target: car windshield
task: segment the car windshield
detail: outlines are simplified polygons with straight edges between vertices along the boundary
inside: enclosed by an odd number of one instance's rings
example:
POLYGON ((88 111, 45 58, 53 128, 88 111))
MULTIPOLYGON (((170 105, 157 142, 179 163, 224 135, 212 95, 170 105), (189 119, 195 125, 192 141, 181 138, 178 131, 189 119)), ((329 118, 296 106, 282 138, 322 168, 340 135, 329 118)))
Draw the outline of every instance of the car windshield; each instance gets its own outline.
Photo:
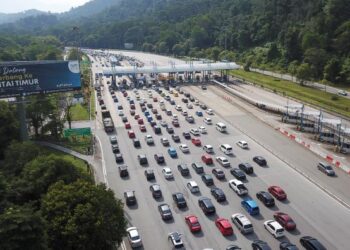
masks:
POLYGON ((325 169, 328 170, 333 170, 331 166, 325 166, 325 169))
POLYGON ((138 236, 134 236, 130 238, 132 239, 130 240, 135 241, 140 239, 140 237, 138 236))
POLYGON ((277 233, 281 233, 285 230, 281 229, 277 229, 276 231, 277 233))

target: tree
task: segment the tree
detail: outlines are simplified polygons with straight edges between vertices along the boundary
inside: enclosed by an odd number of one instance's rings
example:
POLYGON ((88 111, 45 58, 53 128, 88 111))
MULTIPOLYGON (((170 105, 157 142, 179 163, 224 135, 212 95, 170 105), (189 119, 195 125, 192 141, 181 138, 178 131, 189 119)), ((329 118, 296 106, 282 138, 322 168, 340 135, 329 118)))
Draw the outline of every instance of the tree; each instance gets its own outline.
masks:
POLYGON ((0 173, 0 214, 2 214, 4 210, 6 205, 6 201, 8 189, 8 185, 6 181, 4 176, 0 173))
POLYGON ((328 59, 328 55, 324 49, 311 48, 307 50, 306 50, 304 54, 304 62, 309 64, 310 65, 312 70, 313 70, 313 74, 314 78, 320 79, 322 76, 324 67, 328 59))
POLYGON ((340 79, 340 74, 341 66, 339 60, 335 58, 330 59, 324 68, 323 77, 327 80, 334 83, 338 82, 340 79))
POLYGON ((179 56, 184 55, 185 53, 185 49, 183 45, 181 44, 175 44, 172 49, 172 50, 174 54, 174 55, 179 56))
POLYGON ((80 51, 76 48, 72 48, 69 52, 68 56, 68 60, 80 60, 80 51))
POLYGON ((81 180, 75 182, 67 185, 62 181, 58 182, 52 186, 42 200, 42 206, 41 210, 44 218, 48 221, 49 248, 55 249, 84 249, 88 250, 101 249, 113 249, 115 244, 120 244, 126 233, 126 221, 124 217, 122 201, 115 199, 114 194, 111 190, 107 190, 104 185, 94 185, 88 182, 81 180))
POLYGON ((312 74, 312 70, 309 64, 305 63, 302 63, 298 68, 296 72, 296 76, 299 81, 301 85, 303 85, 305 80, 309 80, 311 78, 312 74))
POLYGON ((31 208, 27 206, 20 207, 18 206, 8 207, 3 213, 0 214, 0 249, 5 250, 23 250, 21 249, 36 250, 47 249, 47 235, 45 229, 45 222, 41 216, 39 212, 36 212, 31 208))
POLYGON ((15 116, 15 110, 9 106, 9 103, 7 102, 0 101, 0 159, 3 159, 4 155, 5 148, 9 145, 12 140, 14 140, 18 139, 19 131, 19 125, 17 120, 15 116))

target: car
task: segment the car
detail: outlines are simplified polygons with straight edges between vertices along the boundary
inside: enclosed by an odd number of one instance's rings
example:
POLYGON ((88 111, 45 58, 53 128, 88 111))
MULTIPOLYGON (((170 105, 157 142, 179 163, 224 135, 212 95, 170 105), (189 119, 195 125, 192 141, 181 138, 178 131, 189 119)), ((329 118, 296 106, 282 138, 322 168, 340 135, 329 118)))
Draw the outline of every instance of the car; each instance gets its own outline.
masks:
POLYGON ((188 176, 190 173, 189 169, 187 165, 188 164, 183 163, 182 164, 178 164, 177 167, 182 176, 188 176))
POLYGON ((208 107, 204 104, 200 104, 200 107, 204 110, 208 109, 206 108, 208 107))
POLYGON ((201 140, 198 138, 192 138, 191 140, 192 144, 194 144, 196 146, 201 146, 201 140))
POLYGON ((211 187, 211 191, 210 189, 212 195, 213 195, 217 202, 222 202, 226 201, 226 197, 222 189, 221 189, 217 187, 213 187, 212 189, 211 187))
POLYGON ((204 173, 204 167, 200 164, 202 163, 196 162, 195 162, 191 164, 192 168, 194 169, 197 174, 201 174, 204 173))
POLYGON ((112 152, 116 154, 116 153, 120 153, 119 145, 118 144, 114 144, 113 146, 112 144, 112 152))
POLYGON ((131 129, 131 127, 130 123, 126 122, 128 123, 125 123, 125 129, 131 129))
POLYGON ((233 153, 232 147, 228 144, 221 144, 220 147, 219 147, 222 152, 227 155, 232 155, 233 153))
POLYGON ((146 132, 146 126, 144 125, 139 125, 140 131, 142 132, 146 132))
POLYGON ((180 144, 179 146, 180 150, 184 153, 189 153, 190 152, 189 147, 185 144, 180 144))
POLYGON ((208 117, 204 118, 204 123, 206 123, 208 125, 212 125, 212 119, 208 117))
POLYGON ((180 125, 178 120, 172 120, 172 123, 174 127, 179 127, 180 125))
POLYGON ((170 137, 172 137, 173 141, 177 143, 180 142, 180 137, 177 135, 174 134, 170 137))
POLYGON ((123 110, 123 106, 122 105, 118 105, 117 108, 119 110, 123 110))
POLYGON ((349 94, 344 90, 339 90, 338 93, 338 95, 346 96, 349 94))
POLYGON ((168 139, 164 137, 162 138, 160 139, 162 140, 160 140, 163 146, 167 147, 168 145, 169 147, 169 143, 170 144, 168 139))
POLYGON ((168 126, 166 129, 169 134, 173 134, 174 133, 174 129, 173 128, 168 126))
POLYGON ((158 153, 159 154, 154 154, 154 157, 157 163, 160 164, 165 163, 165 159, 163 155, 158 153))
POLYGON ((209 174, 203 174, 201 177, 202 181, 207 185, 205 186, 210 186, 214 185, 214 182, 213 177, 209 174))
POLYGON ((125 116, 122 117, 122 122, 124 123, 128 122, 128 118, 125 116))
POLYGON ((188 117, 188 112, 186 111, 182 111, 181 114, 186 117, 187 115, 188 117))
POLYGON ((168 234, 168 240, 170 240, 170 241, 174 247, 175 248, 183 248, 184 245, 182 240, 181 238, 181 234, 180 234, 177 232, 173 232, 168 234))
POLYGON ((152 193, 152 195, 154 199, 157 199, 162 197, 162 192, 159 185, 157 184, 153 184, 150 186, 150 190, 152 193))
POLYGON ((228 220, 224 218, 220 218, 220 217, 215 220, 215 224, 219 230, 222 234, 222 235, 227 236, 233 235, 233 229, 229 221, 230 220, 228 220))
POLYGON ((140 117, 137 121, 139 125, 143 125, 144 123, 143 119, 141 118, 140 117))
POLYGON ((130 107, 131 110, 135 110, 136 109, 135 104, 131 104, 130 107))
POLYGON ((248 149, 249 147, 248 148, 248 143, 245 141, 241 140, 236 143, 236 144, 243 149, 248 149))
POLYGON ((207 153, 210 154, 214 153, 214 150, 212 146, 208 144, 203 146, 203 150, 207 153))
POLYGON ((141 117, 140 116, 139 114, 135 114, 134 117, 135 120, 137 120, 141 117))
POLYGON ((136 204, 137 202, 135 194, 135 191, 125 191, 124 194, 125 201, 127 206, 131 206, 136 204))
POLYGON ((326 246, 325 248, 316 238, 309 236, 304 236, 300 238, 300 242, 303 247, 308 250, 326 250, 326 246))
POLYGON ((182 98, 182 100, 181 98, 182 102, 187 104, 188 103, 188 99, 186 98, 182 98))
POLYGON ((148 162, 146 155, 141 154, 137 156, 138 160, 140 165, 144 165, 149 163, 148 162))
POLYGON ((177 193, 172 194, 173 201, 174 201, 177 207, 181 209, 182 208, 186 208, 187 206, 187 204, 183 194, 179 192, 175 192, 177 193))
POLYGON ((263 202, 265 206, 270 207, 274 206, 275 204, 274 198, 267 192, 264 191, 260 191, 256 193, 256 195, 257 199, 258 199, 262 202, 263 202))
POLYGON ((287 195, 281 187, 277 186, 271 186, 269 187, 268 188, 268 192, 270 192, 275 198, 279 200, 283 200, 287 199, 287 195))
POLYGON ((191 134, 190 133, 185 131, 184 133, 183 131, 183 134, 184 138, 188 140, 189 139, 191 139, 191 134))
POLYGON ((335 172, 332 167, 328 164, 327 163, 319 162, 317 166, 318 170, 319 170, 329 176, 335 176, 335 172))
POLYGON ((172 117, 173 120, 178 120, 178 115, 177 114, 173 114, 172 117))
POLYGON ((276 221, 272 220, 268 220, 264 222, 264 228, 269 232, 276 238, 280 238, 284 236, 284 230, 282 226, 276 221))
POLYGON ((147 103, 147 108, 152 109, 153 107, 152 103, 147 103))
POLYGON ((168 116, 172 116, 172 111, 170 110, 166 110, 166 113, 168 116))
POLYGON ((165 122, 167 121, 161 121, 160 124, 162 127, 167 127, 169 125, 165 122))
POLYGON ((207 86, 206 85, 202 85, 201 88, 203 90, 207 90, 207 86))
POLYGON ((187 184, 187 186, 191 193, 196 193, 200 192, 198 184, 194 181, 189 181, 187 184))
POLYGON ((170 100, 170 104, 172 105, 176 105, 176 102, 174 100, 170 100))
POLYGON ((150 111, 154 114, 158 114, 158 113, 157 109, 154 108, 150 111))
POLYGON ((137 248, 142 246, 142 240, 139 233, 137 228, 135 227, 130 227, 126 229, 127 233, 127 237, 131 247, 133 248, 137 248))
POLYGON ((253 174, 254 172, 253 166, 251 164, 247 163, 241 163, 238 165, 239 169, 240 169, 246 173, 247 174, 253 174))
POLYGON ((241 180, 241 181, 246 180, 246 176, 244 172, 238 168, 232 168, 230 171, 230 172, 236 179, 241 180))
POLYGON ((130 115, 133 116, 135 115, 135 110, 130 109, 130 115))
POLYGON ((128 137, 132 139, 135 138, 135 134, 134 131, 130 130, 128 130, 128 137))
POLYGON ((266 166, 267 164, 267 162, 265 158, 261 156, 255 156, 254 158, 253 156, 253 161, 257 163, 259 166, 266 166))
POLYGON ((212 170, 212 174, 219 180, 221 180, 225 179, 225 175, 224 171, 219 168, 215 168, 212 170))
POLYGON ((213 164, 213 160, 211 156, 208 154, 203 154, 201 158, 203 162, 207 165, 209 165, 213 164))
POLYGON ((253 230, 253 225, 248 218, 244 215, 240 213, 236 213, 231 216, 231 221, 232 219, 233 224, 235 224, 239 231, 243 234, 253 233, 254 229, 253 230))
POLYGON ((171 147, 166 151, 168 151, 168 155, 169 154, 171 158, 176 158, 177 156, 177 152, 175 148, 171 147))
POLYGON ((193 105, 191 103, 187 103, 186 106, 188 109, 193 109, 193 105))
POLYGON ((155 121, 153 124, 151 121, 151 124, 153 128, 155 134, 161 134, 162 132, 161 131, 161 127, 157 125, 156 125, 155 121))
POLYGON ((199 136, 200 134, 199 130, 196 128, 191 128, 190 131, 190 133, 194 135, 195 136, 199 136))
POLYGON ((110 136, 109 139, 111 144, 114 145, 118 143, 117 138, 117 136, 110 136))
POLYGON ((210 115, 214 115, 214 113, 212 109, 208 109, 207 108, 206 113, 210 115))
POLYGON ((201 226, 199 222, 197 217, 194 215, 188 215, 186 216, 185 217, 185 221, 189 228, 192 233, 199 232, 201 231, 201 226))
POLYGON ((229 245, 224 249, 227 250, 240 250, 243 248, 240 248, 240 247, 236 245, 231 244, 229 245))
POLYGON ((135 138, 133 140, 133 144, 135 148, 137 148, 141 147, 141 144, 139 139, 135 138))
POLYGON ((157 97, 153 97, 153 102, 158 102, 158 101, 157 97))
POLYGON ((126 165, 120 165, 119 167, 118 165, 119 174, 121 178, 123 178, 129 176, 129 174, 128 169, 126 165))
POLYGON ((204 126, 200 126, 198 129, 201 134, 207 134, 207 131, 205 127, 204 126))
POLYGON ((199 197, 198 204, 200 208, 201 208, 205 215, 214 214, 216 212, 216 208, 215 207, 211 201, 212 200, 206 197, 201 197, 200 199, 199 197))
POLYGON ((173 177, 174 179, 173 174, 170 168, 168 167, 164 167, 162 170, 162 172, 165 178, 165 179, 169 180, 167 179, 173 179, 173 177))
POLYGON ((122 117, 123 115, 124 117, 124 113, 123 110, 119 110, 118 115, 122 117))
POLYGON ((148 145, 154 145, 154 140, 152 136, 151 135, 147 135, 145 136, 145 140, 147 144, 148 145))
POLYGON ((144 173, 146 177, 146 178, 148 181, 156 179, 155 178, 155 177, 153 169, 149 169, 149 168, 145 170, 144 173))
POLYGON ((192 124, 193 122, 194 124, 194 120, 195 121, 193 116, 192 115, 188 115, 185 119, 187 122, 192 124))
POLYGON ((280 245, 280 250, 298 250, 297 246, 289 242, 281 242, 280 245))
POLYGON ((175 109, 178 111, 182 111, 182 107, 180 105, 176 105, 175 109))
POLYGON ((253 250, 272 250, 269 245, 265 242, 261 240, 254 240, 251 245, 253 250))
POLYGON ((158 205, 158 210, 163 220, 169 220, 173 219, 173 216, 169 205, 165 203, 158 205))
POLYGON ((233 180, 229 180, 229 186, 233 191, 237 193, 237 195, 242 196, 248 194, 248 190, 245 186, 241 181, 236 179, 231 179, 233 180))
POLYGON ((123 157, 121 153, 117 153, 116 155, 115 153, 115 159, 116 163, 123 163, 124 161, 123 157))
POLYGON ((288 214, 281 212, 277 212, 274 214, 274 218, 285 230, 290 231, 295 229, 296 228, 296 224, 293 220, 288 214))
POLYGON ((197 111, 195 112, 198 117, 203 117, 203 112, 201 111, 197 111))
POLYGON ((231 165, 227 158, 223 156, 218 156, 217 158, 216 156, 216 161, 222 166, 227 168, 231 166, 231 165))

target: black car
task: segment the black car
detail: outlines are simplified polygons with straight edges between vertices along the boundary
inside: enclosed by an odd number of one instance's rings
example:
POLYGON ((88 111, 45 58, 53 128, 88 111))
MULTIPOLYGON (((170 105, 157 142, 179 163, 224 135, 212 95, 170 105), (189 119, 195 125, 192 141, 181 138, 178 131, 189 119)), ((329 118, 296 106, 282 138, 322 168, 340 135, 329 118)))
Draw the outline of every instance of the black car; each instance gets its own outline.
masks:
POLYGON ((128 170, 126 165, 120 165, 122 166, 118 166, 119 173, 120 177, 124 178, 125 177, 129 176, 128 170))
POLYGON ((165 159, 163 155, 161 154, 154 154, 154 157, 157 163, 160 164, 164 163, 165 161, 165 159))
POLYGON ((166 110, 166 114, 169 116, 173 115, 172 114, 172 111, 170 110, 166 110))
POLYGON ((190 173, 189 169, 187 165, 188 164, 179 164, 177 167, 180 172, 182 176, 188 176, 190 173))
POLYGON ((123 116, 122 119, 123 124, 124 123, 128 122, 128 120, 126 116, 123 116))
POLYGON ((254 170, 252 165, 248 163, 240 163, 238 167, 247 174, 253 174, 254 170))
POLYGON ((263 191, 261 191, 256 194, 257 199, 258 199, 262 202, 263 202, 265 206, 270 207, 275 205, 275 203, 274 199, 270 194, 270 193, 263 191))
POLYGON ((191 139, 191 134, 188 132, 183 132, 183 134, 184 138, 188 140, 191 139))
POLYGON ((190 123, 194 123, 194 119, 193 116, 189 115, 185 118, 186 120, 186 121, 190 123))
POLYGON ((166 129, 169 134, 173 134, 174 133, 174 129, 173 128, 168 126, 166 129))
POLYGON ((222 202, 226 201, 226 197, 222 189, 216 187, 212 187, 214 188, 211 188, 211 193, 218 202, 222 202))
POLYGON ((150 180, 154 180, 155 178, 154 171, 151 169, 146 169, 144 172, 145 175, 147 180, 150 181, 150 180))
POLYGON ((208 109, 206 108, 208 107, 204 104, 201 104, 200 107, 204 110, 208 109))
POLYGON ((169 205, 165 203, 162 204, 158 206, 158 210, 163 220, 171 220, 173 218, 171 210, 169 205))
POLYGON ((141 147, 141 143, 140 143, 139 139, 135 138, 133 140, 133 144, 135 148, 137 148, 141 147))
POLYGON ((161 127, 157 125, 155 125, 154 127, 153 125, 154 133, 157 134, 161 134, 162 132, 161 131, 161 127))
POLYGON ((119 110, 123 110, 123 106, 122 105, 118 105, 117 109, 119 110))
POLYGON ((147 106, 147 108, 152 109, 153 107, 152 103, 148 103, 147 106))
POLYGON ((177 143, 180 142, 180 137, 177 135, 174 134, 170 137, 172 137, 173 141, 177 143))
POLYGON ((138 155, 137 157, 140 164, 143 165, 148 163, 148 161, 146 155, 138 155))
POLYGON ((213 175, 218 179, 220 180, 225 179, 225 175, 224 171, 219 168, 214 168, 212 171, 213 175))
POLYGON ((237 168, 232 168, 230 171, 231 174, 239 180, 246 180, 246 176, 244 172, 241 169, 237 168))
POLYGON ((114 144, 113 146, 112 144, 112 152, 115 154, 120 153, 119 147, 118 144, 114 144))
POLYGON ((188 103, 188 99, 186 98, 182 98, 182 102, 184 103, 188 103))
POLYGON ((204 173, 204 168, 201 163, 197 162, 193 163, 191 165, 193 169, 194 169, 197 174, 201 174, 204 173))
POLYGON ((205 186, 210 186, 214 185, 213 177, 209 174, 205 174, 201 176, 202 181, 207 185, 205 186))
POLYGON ((254 240, 252 244, 251 245, 253 250, 272 250, 267 243, 261 240, 254 240))
POLYGON ((135 191, 126 191, 124 192, 124 196, 126 203, 126 205, 130 206, 135 205, 137 201, 136 200, 135 191))
POLYGON ((281 242, 280 245, 280 250, 298 250, 298 247, 297 249, 296 245, 293 244, 288 242, 281 242))
POLYGON ((122 154, 118 153, 114 155, 116 156, 115 157, 116 163, 123 163, 124 162, 122 154))
POLYGON ((265 158, 261 156, 255 156, 254 158, 253 156, 253 161, 257 163, 258 165, 262 166, 266 166, 267 164, 267 162, 265 158))
POLYGON ((203 197, 199 199, 198 202, 199 205, 202 210, 206 215, 215 213, 216 211, 215 207, 209 198, 203 197))
POLYGON ((159 185, 158 184, 154 184, 150 186, 150 190, 152 193, 153 198, 158 199, 156 198, 160 198, 162 197, 162 193, 159 185))
POLYGON ((161 120, 162 118, 163 117, 159 114, 155 114, 157 115, 155 116, 157 120, 161 120))
POLYGON ((316 239, 310 236, 305 236, 300 238, 300 242, 303 247, 308 250, 326 250, 326 248, 316 239))
MULTIPOLYGON (((157 124, 155 121, 151 121, 150 124, 153 129, 157 124)), ((159 127, 160 132, 158 131, 156 132, 162 133, 161 132, 160 128, 159 127)))
POLYGON ((173 199, 176 204, 178 208, 186 208, 187 206, 187 204, 183 194, 179 192, 172 194, 173 199))

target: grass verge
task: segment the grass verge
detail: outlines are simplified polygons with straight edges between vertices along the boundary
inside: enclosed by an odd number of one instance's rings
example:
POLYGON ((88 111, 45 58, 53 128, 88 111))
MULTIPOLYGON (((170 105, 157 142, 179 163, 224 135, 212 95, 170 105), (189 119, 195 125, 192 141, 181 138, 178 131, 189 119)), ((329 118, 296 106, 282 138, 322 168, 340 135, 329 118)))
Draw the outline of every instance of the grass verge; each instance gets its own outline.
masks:
POLYGON ((253 72, 247 72, 243 70, 235 70, 230 72, 230 74, 237 77, 245 80, 262 87, 267 88, 277 93, 280 93, 284 95, 289 96, 302 101, 322 108, 322 109, 334 112, 350 118, 350 99, 345 98, 337 95, 328 93, 323 91, 306 86, 302 86, 289 81, 283 80, 269 76, 253 72))
POLYGON ((72 121, 89 120, 89 116, 88 109, 85 105, 80 104, 76 104, 71 108, 72 120, 72 121))

